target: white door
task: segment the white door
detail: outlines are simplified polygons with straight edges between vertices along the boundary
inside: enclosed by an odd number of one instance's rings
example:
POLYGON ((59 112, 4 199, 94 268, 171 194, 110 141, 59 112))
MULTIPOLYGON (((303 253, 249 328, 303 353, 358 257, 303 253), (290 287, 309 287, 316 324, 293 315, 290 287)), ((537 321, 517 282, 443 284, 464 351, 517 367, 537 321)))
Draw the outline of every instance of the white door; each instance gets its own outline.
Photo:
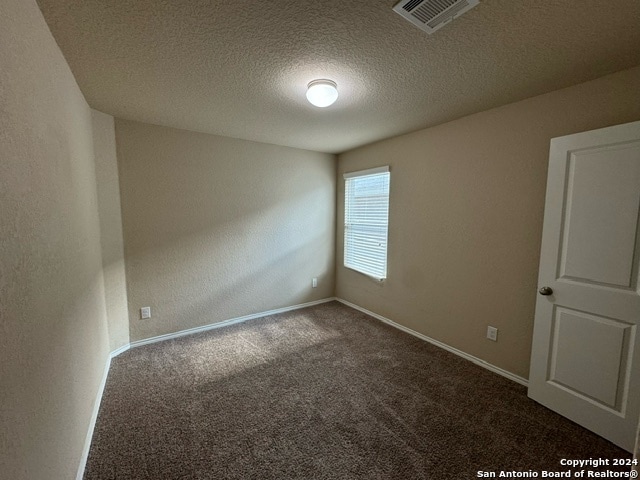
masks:
POLYGON ((529 397, 629 451, 633 450, 640 409, 640 347, 638 329, 640 321, 640 291, 639 276, 640 254, 640 121, 627 124, 551 139, 545 212, 542 243, 529 384, 529 397))

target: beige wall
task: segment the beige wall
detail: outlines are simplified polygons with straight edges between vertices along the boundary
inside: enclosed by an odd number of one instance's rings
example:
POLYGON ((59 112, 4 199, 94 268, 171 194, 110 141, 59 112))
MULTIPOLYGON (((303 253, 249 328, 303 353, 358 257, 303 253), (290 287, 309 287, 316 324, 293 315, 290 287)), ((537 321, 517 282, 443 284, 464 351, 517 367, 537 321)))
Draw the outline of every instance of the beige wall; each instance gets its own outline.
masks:
POLYGON ((221 321, 228 319, 333 296, 334 290, 335 186, 335 157, 330 155, 162 127, 116 119, 116 134, 119 166, 131 340, 137 340, 221 321), (152 319, 139 320, 139 307, 151 306, 152 319), (319 277, 318 288, 311 289, 311 277, 319 277))
POLYGON ((338 296, 522 377, 528 377, 546 178, 549 140, 554 137, 640 119, 640 68, 635 68, 590 82, 467 117, 442 125, 380 142, 340 155, 338 162, 338 208, 336 292, 338 296), (388 279, 381 284, 343 267, 343 173, 388 164, 391 168, 390 218, 388 279), (495 343, 485 339, 487 325, 499 327, 499 341, 495 343))
POLYGON ((110 350, 113 351, 129 343, 129 326, 127 305, 122 226, 120 196, 116 150, 114 118, 106 114, 93 110, 91 111, 97 187, 99 216, 101 235, 101 247, 104 279, 105 285, 105 297, 109 330, 110 350))
POLYGON ((102 269, 90 111, 34 0, 3 0, 0 4, 0 373, 0 477, 13 480, 70 479, 76 475, 96 395, 102 376, 109 349, 102 269))

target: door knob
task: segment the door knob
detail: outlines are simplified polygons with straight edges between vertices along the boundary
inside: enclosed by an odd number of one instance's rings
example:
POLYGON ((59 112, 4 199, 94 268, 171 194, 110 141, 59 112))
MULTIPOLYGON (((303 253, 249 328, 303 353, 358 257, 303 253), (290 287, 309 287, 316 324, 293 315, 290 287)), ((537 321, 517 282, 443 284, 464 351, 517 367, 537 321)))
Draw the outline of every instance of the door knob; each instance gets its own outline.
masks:
POLYGON ((543 286, 539 291, 540 294, 546 296, 550 295, 554 292, 553 291, 550 287, 544 286, 543 286))

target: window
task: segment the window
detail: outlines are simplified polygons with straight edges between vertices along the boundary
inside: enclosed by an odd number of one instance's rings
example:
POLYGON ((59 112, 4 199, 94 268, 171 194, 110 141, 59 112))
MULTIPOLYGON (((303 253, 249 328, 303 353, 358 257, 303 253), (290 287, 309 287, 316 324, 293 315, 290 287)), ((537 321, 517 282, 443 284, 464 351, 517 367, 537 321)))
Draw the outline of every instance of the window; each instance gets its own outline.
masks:
POLYGON ((345 215, 344 238, 344 266, 380 280, 385 280, 387 273, 387 248, 390 174, 387 166, 372 169, 344 174, 345 184, 345 215))

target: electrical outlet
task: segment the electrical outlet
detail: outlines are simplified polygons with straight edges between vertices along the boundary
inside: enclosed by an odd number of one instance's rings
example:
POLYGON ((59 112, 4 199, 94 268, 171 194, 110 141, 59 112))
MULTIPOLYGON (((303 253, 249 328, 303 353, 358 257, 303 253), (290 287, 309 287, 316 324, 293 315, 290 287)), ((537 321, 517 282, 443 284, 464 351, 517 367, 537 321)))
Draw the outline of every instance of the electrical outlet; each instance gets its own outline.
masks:
POLYGON ((147 319, 151 317, 151 312, 150 307, 142 307, 140 310, 140 318, 143 319, 147 319))
POLYGON ((490 326, 488 326, 487 329, 487 338, 493 341, 497 341, 498 329, 494 327, 490 326))
POLYGON ((316 288, 318 283, 316 278, 315 276, 312 280, 312 288, 316 288))

